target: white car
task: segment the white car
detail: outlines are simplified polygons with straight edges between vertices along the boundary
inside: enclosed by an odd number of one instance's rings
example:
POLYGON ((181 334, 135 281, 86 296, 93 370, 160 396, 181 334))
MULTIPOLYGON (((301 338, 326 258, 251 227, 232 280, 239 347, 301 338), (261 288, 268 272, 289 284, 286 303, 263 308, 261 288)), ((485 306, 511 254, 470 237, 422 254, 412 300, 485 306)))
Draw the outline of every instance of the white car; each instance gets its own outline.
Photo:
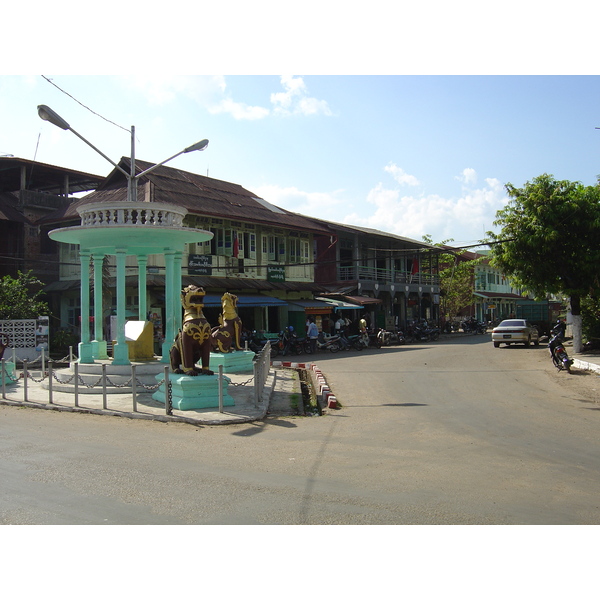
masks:
POLYGON ((509 319, 503 321, 492 330, 492 339, 494 347, 498 348, 502 342, 508 345, 516 343, 524 344, 529 347, 532 342, 537 346, 539 345, 539 333, 536 327, 532 325, 524 319, 509 319))

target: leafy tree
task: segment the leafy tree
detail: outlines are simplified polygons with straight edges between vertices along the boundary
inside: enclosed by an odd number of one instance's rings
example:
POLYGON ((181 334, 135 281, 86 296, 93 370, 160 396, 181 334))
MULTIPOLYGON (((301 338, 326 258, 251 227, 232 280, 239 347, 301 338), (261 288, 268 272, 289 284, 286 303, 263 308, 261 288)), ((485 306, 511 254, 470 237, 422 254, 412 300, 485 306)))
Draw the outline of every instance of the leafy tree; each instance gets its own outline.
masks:
POLYGON ((19 271, 16 279, 6 276, 0 279, 0 320, 25 319, 31 319, 36 318, 41 315, 47 315, 50 311, 49 307, 46 302, 39 299, 42 292, 43 283, 33 276, 31 271, 24 273, 19 271))
POLYGON ((538 298, 545 297, 548 293, 563 294, 569 297, 573 319, 573 336, 575 353, 581 351, 581 299, 600 287, 600 188, 575 182, 555 180, 552 175, 542 174, 520 189, 509 183, 505 186, 510 199, 505 208, 497 212, 494 224, 503 227, 498 235, 487 232, 492 241, 492 264, 502 269, 516 284, 529 290, 538 298))
MULTIPOLYGON (((472 259, 465 258, 466 250, 457 249, 452 251, 440 252, 439 257, 439 274, 440 280, 441 314, 452 317, 459 314, 461 310, 473 303, 473 282, 474 266, 486 258, 482 256, 472 259)), ((442 248, 449 245, 454 240, 450 239, 434 245, 431 238, 427 235, 422 237, 425 242, 442 248)))

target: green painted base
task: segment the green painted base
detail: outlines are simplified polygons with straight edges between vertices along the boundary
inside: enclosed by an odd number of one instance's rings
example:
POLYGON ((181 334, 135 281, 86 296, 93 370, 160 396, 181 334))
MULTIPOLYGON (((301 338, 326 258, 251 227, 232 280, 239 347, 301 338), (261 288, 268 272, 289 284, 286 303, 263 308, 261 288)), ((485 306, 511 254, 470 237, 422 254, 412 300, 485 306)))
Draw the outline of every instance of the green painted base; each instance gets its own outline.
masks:
POLYGON ((83 364, 90 364, 94 363, 94 359, 92 353, 92 344, 89 342, 85 343, 81 341, 78 345, 78 350, 79 362, 83 364))
POLYGON ((221 353, 211 352, 209 365, 211 370, 218 372, 218 367, 222 364, 224 373, 249 373, 253 372, 253 360, 256 354, 250 350, 246 351, 242 350, 229 353, 221 353))
POLYGON ((109 358, 107 351, 107 342, 104 340, 97 341, 96 339, 91 342, 92 350, 91 348, 93 360, 108 360, 109 358))
MULTIPOLYGON (((172 388, 172 408, 179 410, 190 410, 206 408, 219 408, 219 391, 218 376, 200 375, 195 377, 170 373, 169 378, 172 388)), ((227 392, 227 388, 231 380, 223 376, 223 406, 231 406, 235 404, 234 400, 227 392)), ((152 396, 153 399, 164 404, 165 400, 165 386, 164 381, 152 396)), ((155 375, 157 382, 163 381, 164 374, 155 375)))
MULTIPOLYGON (((15 374, 15 364, 12 362, 6 361, 2 364, 4 364, 4 371, 5 385, 13 385, 17 383, 17 377, 15 374)), ((2 383, 2 373, 0 373, 0 386, 2 383)))
POLYGON ((126 342, 120 343, 118 342, 113 345, 113 365, 127 365, 131 364, 129 358, 129 349, 126 342))

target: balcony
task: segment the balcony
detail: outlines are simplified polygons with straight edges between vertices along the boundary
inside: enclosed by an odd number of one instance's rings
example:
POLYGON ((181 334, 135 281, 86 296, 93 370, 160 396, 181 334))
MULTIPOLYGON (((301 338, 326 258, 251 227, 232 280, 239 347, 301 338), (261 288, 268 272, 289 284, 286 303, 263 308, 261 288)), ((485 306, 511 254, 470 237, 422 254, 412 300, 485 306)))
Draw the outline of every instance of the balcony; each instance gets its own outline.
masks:
MULTIPOLYGON (((410 272, 396 271, 372 267, 368 267, 358 266, 358 280, 362 282, 371 282, 381 284, 405 284, 428 285, 439 285, 440 281, 439 275, 424 273, 411 274, 410 272)), ((340 267, 340 281, 352 281, 356 280, 356 273, 354 267, 340 267)))

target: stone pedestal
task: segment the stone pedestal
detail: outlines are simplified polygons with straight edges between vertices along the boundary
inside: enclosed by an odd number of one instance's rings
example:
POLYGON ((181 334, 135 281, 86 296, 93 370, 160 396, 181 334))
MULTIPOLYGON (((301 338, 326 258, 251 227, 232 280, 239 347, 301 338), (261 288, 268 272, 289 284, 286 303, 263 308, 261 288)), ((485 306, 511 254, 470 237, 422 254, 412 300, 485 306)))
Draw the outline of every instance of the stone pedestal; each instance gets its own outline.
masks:
POLYGON ((218 372, 219 365, 223 365, 223 373, 253 373, 253 360, 255 356, 255 352, 248 350, 242 350, 229 353, 223 353, 211 352, 209 365, 211 370, 218 372))
MULTIPOLYGON (((189 410, 219 407, 219 384, 217 375, 205 375, 193 376, 170 373, 169 377, 172 388, 172 408, 179 410, 189 410)), ((231 380, 223 376, 223 406, 234 406, 234 400, 226 391, 231 380)), ((153 399, 164 404, 166 400, 165 393, 165 383, 164 381, 152 396, 153 399)), ((157 383, 164 379, 164 374, 160 374, 156 376, 157 383)))

